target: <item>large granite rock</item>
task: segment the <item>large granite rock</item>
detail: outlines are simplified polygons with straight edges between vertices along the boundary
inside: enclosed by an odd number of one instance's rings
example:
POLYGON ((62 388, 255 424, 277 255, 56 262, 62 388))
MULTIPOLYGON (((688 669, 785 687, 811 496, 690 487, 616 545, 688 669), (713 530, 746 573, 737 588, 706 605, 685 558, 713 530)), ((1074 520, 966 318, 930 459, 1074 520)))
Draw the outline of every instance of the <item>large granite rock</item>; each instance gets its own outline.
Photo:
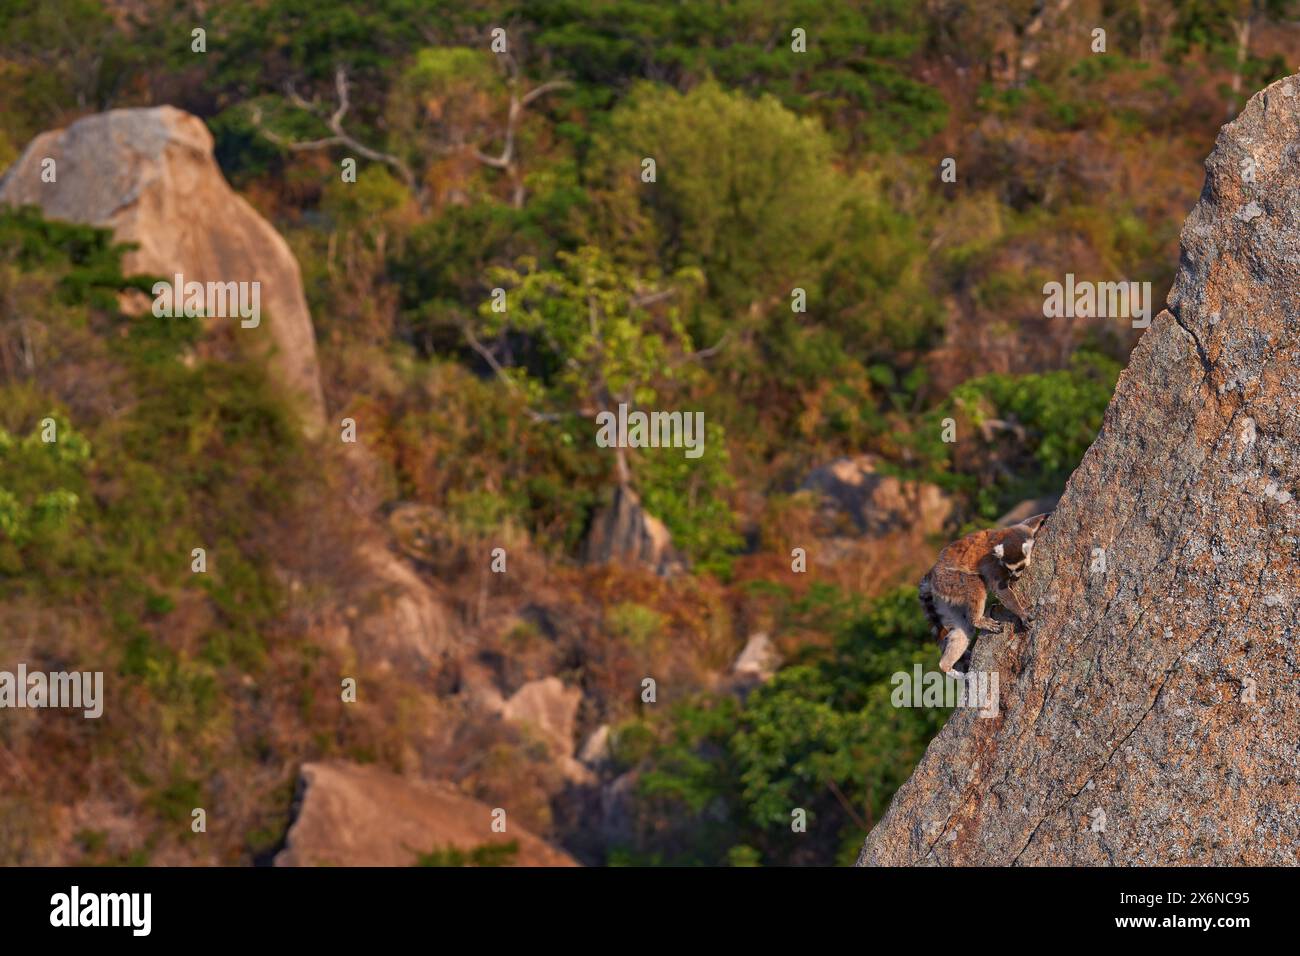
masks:
POLYGON ((1205 188, 1182 233, 1182 261, 1167 305, 1144 334, 1121 377, 1098 438, 1075 472, 1038 543, 1023 589, 1037 615, 1029 634, 988 636, 977 642, 972 667, 1000 674, 1000 714, 987 720, 972 710, 956 710, 864 845, 859 864, 1295 864, 1300 862, 1300 675, 1296 612, 1300 591, 1295 494, 1300 493, 1300 79, 1292 76, 1253 96, 1240 117, 1223 129, 1208 161, 1205 188))
MULTIPOLYGON (((38 206, 50 218, 111 228, 119 241, 139 244, 124 257, 125 271, 171 278, 177 273, 194 282, 260 282, 261 322, 256 328, 238 328, 239 334, 268 337, 278 378, 301 403, 308 431, 317 431, 323 424, 324 408, 312 325, 296 260, 280 234, 228 185, 214 159, 212 136, 199 118, 175 108, 166 106, 143 109, 119 109, 84 117, 62 130, 46 131, 35 138, 0 181, 0 203, 38 206), (55 160, 56 182, 43 182, 41 170, 45 159, 55 160)), ((237 324, 239 318, 210 320, 237 324)))
POLYGON ((817 533, 822 536, 876 537, 906 529, 932 535, 943 528, 953 512, 953 502, 940 488, 925 483, 906 481, 878 472, 876 459, 868 454, 836 459, 811 471, 800 485, 799 490, 815 493, 819 501, 817 533))
POLYGON ((414 866, 419 854, 452 848, 467 852, 485 844, 516 841, 519 849, 512 863, 522 866, 576 866, 572 857, 511 822, 507 811, 505 833, 492 832, 492 807, 464 795, 450 785, 410 780, 377 767, 340 762, 306 764, 301 768, 295 818, 287 834, 285 848, 274 858, 276 866, 414 866))

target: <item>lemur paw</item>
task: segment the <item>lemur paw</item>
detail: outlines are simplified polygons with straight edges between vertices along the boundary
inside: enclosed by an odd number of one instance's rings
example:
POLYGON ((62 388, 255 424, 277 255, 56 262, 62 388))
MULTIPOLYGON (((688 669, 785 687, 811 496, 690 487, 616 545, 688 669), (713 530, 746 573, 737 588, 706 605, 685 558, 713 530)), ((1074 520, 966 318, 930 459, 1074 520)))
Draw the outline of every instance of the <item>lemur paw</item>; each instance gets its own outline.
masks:
POLYGON ((1003 631, 1004 627, 1003 623, 987 617, 974 621, 974 625, 977 630, 995 633, 999 633, 1003 631))

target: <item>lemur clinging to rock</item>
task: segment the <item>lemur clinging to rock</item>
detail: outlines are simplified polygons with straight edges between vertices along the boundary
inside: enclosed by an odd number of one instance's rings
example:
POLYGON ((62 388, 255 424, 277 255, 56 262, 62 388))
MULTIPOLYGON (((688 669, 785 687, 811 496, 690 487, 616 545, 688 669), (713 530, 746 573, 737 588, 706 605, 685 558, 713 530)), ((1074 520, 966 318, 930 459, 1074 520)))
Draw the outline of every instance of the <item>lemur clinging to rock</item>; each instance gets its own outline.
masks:
POLYGON ((949 675, 968 647, 974 630, 1000 631, 1002 624, 985 616, 986 592, 991 589, 1002 604, 1024 625, 1032 619, 1010 586, 1029 565, 1035 537, 1048 514, 1040 514, 1008 527, 974 532, 950 544, 941 551, 934 566, 919 583, 919 597, 936 638, 943 647, 939 668, 949 675))

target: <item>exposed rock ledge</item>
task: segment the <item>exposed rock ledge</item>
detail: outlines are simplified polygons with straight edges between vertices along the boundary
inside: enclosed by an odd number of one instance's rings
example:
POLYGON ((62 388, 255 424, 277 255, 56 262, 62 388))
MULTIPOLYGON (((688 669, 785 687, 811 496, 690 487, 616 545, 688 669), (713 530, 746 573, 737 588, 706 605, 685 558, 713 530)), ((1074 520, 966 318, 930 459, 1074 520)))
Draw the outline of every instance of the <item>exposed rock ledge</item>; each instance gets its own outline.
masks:
POLYGON ((1257 94, 1218 138, 1201 198, 1183 229, 1181 262, 1168 305, 1142 337, 1121 377, 1098 438, 1073 476, 1035 551, 1035 563, 1023 586, 1038 615, 1029 635, 985 637, 977 644, 972 667, 999 672, 1001 713, 987 720, 970 710, 955 711, 864 846, 859 865, 1144 864, 1295 864, 1300 862, 1300 657, 1295 609, 1300 592, 1295 496, 1300 488, 1300 80, 1293 76, 1257 94))

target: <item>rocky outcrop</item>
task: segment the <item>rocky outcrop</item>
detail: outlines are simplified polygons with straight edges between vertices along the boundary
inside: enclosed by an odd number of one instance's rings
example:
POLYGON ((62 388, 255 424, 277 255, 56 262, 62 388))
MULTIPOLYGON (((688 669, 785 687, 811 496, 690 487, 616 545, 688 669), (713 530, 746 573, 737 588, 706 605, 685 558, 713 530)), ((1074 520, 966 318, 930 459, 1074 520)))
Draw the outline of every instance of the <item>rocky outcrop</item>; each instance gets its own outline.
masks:
POLYGON ((119 109, 84 117, 64 129, 39 134, 0 180, 0 203, 38 206, 51 218, 111 228, 117 240, 139 245, 124 256, 124 271, 158 276, 169 281, 179 272, 187 282, 260 282, 260 322, 256 327, 242 328, 237 317, 209 321, 234 323, 240 334, 257 336, 273 346, 273 361, 279 381, 300 401, 309 431, 316 432, 323 424, 323 403, 313 329, 296 260, 280 234, 228 185, 213 157, 213 138, 201 120, 171 106, 142 109, 119 109), (48 160, 53 160, 54 182, 43 181, 48 160))
POLYGON ((1183 228, 1181 264, 1167 306, 1142 337, 1122 374, 1099 436, 1071 478, 1039 541, 1023 589, 1037 617, 1028 634, 986 636, 976 644, 972 667, 1000 675, 1000 711, 990 719, 964 708, 954 712, 863 847, 861 864, 1295 864, 1300 862, 1300 653, 1296 645, 1300 573, 1296 496, 1300 490, 1300 79, 1292 77, 1259 92, 1217 138, 1201 199, 1183 228))
POLYGON ((524 728, 545 744, 564 779, 570 783, 586 785, 595 782, 586 764, 574 757, 577 719, 583 696, 578 688, 565 685, 559 678, 552 676, 527 682, 505 701, 501 711, 501 718, 524 728))
POLYGON ((380 669, 395 668, 415 672, 440 665, 446 656, 459 645, 459 636, 453 630, 446 608, 419 576, 405 563, 386 549, 374 543, 363 543, 358 546, 358 555, 364 562, 371 590, 362 612, 352 627, 352 643, 362 663, 377 665, 380 669))
POLYGON ((497 833, 492 830, 493 808, 461 793, 449 785, 408 780, 377 767, 341 762, 306 764, 301 768, 295 818, 286 836, 286 847, 274 858, 276 866, 414 866, 419 854, 450 849, 469 851, 486 844, 517 842, 518 851, 512 862, 521 866, 571 866, 577 864, 569 855, 519 827, 506 816, 506 833, 497 833))
POLYGON ((594 768, 602 767, 609 761, 611 754, 611 727, 607 724, 601 724, 590 734, 578 752, 577 759, 586 766, 594 768))
POLYGON ((799 490, 814 493, 818 499, 818 519, 817 534, 822 537, 857 536, 875 537, 905 529, 916 529, 922 534, 933 534, 942 529, 953 512, 953 503, 937 486, 903 480, 877 472, 877 460, 868 454, 851 458, 837 459, 813 470, 800 485, 799 490))
POLYGON ((780 655, 766 632, 758 632, 750 637, 731 668, 732 675, 740 680, 755 683, 763 683, 771 679, 779 668, 781 663, 780 655))
POLYGON ((582 700, 582 693, 577 687, 568 687, 558 678, 554 676, 527 682, 506 700, 502 713, 505 720, 527 726, 544 741, 555 754, 565 757, 572 757, 575 749, 575 730, 578 711, 582 700))
POLYGON ((585 563, 595 565, 609 563, 644 566, 662 576, 684 569, 685 562, 672 544, 670 533, 663 522, 646 512, 637 494, 629 487, 617 487, 614 492, 611 503, 596 514, 583 545, 583 559, 585 563))

